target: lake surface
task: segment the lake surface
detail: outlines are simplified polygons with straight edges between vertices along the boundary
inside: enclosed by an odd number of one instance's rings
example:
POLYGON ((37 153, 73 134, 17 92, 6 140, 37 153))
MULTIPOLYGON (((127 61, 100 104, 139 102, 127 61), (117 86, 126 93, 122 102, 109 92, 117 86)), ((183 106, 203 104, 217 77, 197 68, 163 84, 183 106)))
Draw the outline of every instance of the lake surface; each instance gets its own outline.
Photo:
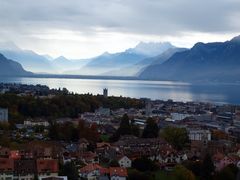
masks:
POLYGON ((131 97, 140 98, 144 97, 153 99, 158 99, 165 100, 172 99, 176 101, 197 101, 219 103, 223 103, 240 104, 240 84, 194 84, 177 82, 169 81, 153 81, 131 80, 116 80, 82 79, 75 79, 53 78, 4 78, 0 77, 0 82, 9 83, 36 84, 46 85, 52 88, 61 88, 66 87, 69 91, 77 93, 82 94, 90 93, 95 95, 98 94, 102 94, 104 88, 108 88, 109 95, 131 97))

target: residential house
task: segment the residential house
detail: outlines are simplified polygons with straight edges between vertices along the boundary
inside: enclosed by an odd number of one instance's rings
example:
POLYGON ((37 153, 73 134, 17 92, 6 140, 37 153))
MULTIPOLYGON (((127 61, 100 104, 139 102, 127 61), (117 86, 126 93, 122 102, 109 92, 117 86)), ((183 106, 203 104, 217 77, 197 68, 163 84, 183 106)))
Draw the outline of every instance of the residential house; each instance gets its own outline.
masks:
POLYGON ((39 180, 68 180, 68 177, 66 176, 50 176, 46 177, 39 177, 39 180))
POLYGON ((110 178, 112 180, 126 180, 128 176, 127 169, 122 167, 111 167, 109 168, 110 178))
POLYGON ((13 179, 14 163, 13 159, 4 158, 0 158, 0 179, 7 180, 11 180, 13 179))
POLYGON ((88 164, 88 165, 84 167, 79 170, 79 174, 81 178, 85 178, 89 180, 96 180, 103 176, 106 176, 107 177, 109 173, 109 170, 106 168, 101 167, 100 165, 96 163, 91 163, 93 164, 88 164))
POLYGON ((78 145, 79 151, 84 152, 85 150, 86 152, 89 145, 88 139, 87 141, 85 138, 81 138, 80 140, 79 138, 78 145))
POLYGON ((19 179, 22 180, 22 179, 26 180, 30 180, 34 179, 34 177, 36 173, 37 169, 36 168, 36 164, 35 160, 30 160, 23 159, 19 160, 15 160, 14 163, 14 177, 15 179, 19 179))
POLYGON ((118 164, 119 162, 120 167, 128 168, 132 167, 132 161, 126 156, 124 156, 118 159, 118 164))
POLYGON ((211 141, 211 132, 208 130, 190 130, 189 133, 189 139, 192 141, 211 141))
POLYGON ((58 165, 58 161, 57 160, 49 159, 38 159, 37 161, 36 159, 37 169, 37 173, 39 178, 42 177, 40 178, 52 176, 57 176, 58 174, 59 169, 58 165))

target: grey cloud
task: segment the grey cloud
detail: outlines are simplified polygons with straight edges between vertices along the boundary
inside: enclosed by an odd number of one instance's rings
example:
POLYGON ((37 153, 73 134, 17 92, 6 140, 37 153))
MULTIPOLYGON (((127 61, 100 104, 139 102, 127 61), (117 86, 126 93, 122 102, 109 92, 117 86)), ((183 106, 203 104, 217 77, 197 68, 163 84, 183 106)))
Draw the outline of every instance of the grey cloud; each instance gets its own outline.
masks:
POLYGON ((35 30, 43 31, 46 29, 58 28, 81 31, 87 33, 91 30, 93 34, 96 27, 101 27, 109 31, 141 34, 162 35, 176 35, 183 32, 226 32, 238 32, 240 27, 237 23, 236 19, 240 19, 240 15, 238 12, 240 8, 240 0, 203 0, 199 1, 189 0, 105 0, 67 0, 63 1, 57 0, 0 0, 0 25, 2 29, 8 29, 12 31, 28 33, 35 30))

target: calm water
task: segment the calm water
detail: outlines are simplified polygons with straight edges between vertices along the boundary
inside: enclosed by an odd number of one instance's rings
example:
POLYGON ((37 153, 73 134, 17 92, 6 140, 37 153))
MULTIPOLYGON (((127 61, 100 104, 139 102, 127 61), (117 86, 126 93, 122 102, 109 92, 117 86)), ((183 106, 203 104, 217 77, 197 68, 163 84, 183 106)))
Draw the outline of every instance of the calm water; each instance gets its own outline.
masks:
POLYGON ((193 84, 176 82, 166 81, 149 81, 127 80, 106 80, 84 79, 66 79, 44 78, 0 78, 0 82, 31 84, 40 84, 49 86, 51 88, 61 88, 66 87, 70 91, 82 94, 89 93, 96 95, 97 94, 102 94, 103 88, 108 88, 109 95, 130 97, 134 97, 138 98, 145 97, 153 99, 160 99, 164 100, 171 99, 178 101, 199 101, 219 103, 225 103, 240 104, 240 84, 203 84, 199 85, 193 84))

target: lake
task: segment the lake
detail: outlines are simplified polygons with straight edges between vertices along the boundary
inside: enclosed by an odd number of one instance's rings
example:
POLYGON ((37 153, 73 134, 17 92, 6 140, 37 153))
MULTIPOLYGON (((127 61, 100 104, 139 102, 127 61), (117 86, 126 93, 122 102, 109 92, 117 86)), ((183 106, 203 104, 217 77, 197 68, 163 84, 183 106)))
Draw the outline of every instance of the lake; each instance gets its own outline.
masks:
POLYGON ((4 78, 0 77, 0 82, 9 83, 36 84, 46 85, 52 88, 61 88, 66 87, 69 91, 77 93, 82 94, 90 93, 95 95, 98 94, 102 94, 104 88, 108 88, 108 92, 110 96, 119 96, 141 98, 150 98, 154 100, 157 99, 165 100, 172 99, 176 101, 197 101, 217 103, 223 103, 240 104, 240 84, 216 84, 218 83, 210 84, 193 84, 180 82, 166 81, 154 81, 132 80, 113 80, 91 79, 75 79, 53 78, 4 78))

